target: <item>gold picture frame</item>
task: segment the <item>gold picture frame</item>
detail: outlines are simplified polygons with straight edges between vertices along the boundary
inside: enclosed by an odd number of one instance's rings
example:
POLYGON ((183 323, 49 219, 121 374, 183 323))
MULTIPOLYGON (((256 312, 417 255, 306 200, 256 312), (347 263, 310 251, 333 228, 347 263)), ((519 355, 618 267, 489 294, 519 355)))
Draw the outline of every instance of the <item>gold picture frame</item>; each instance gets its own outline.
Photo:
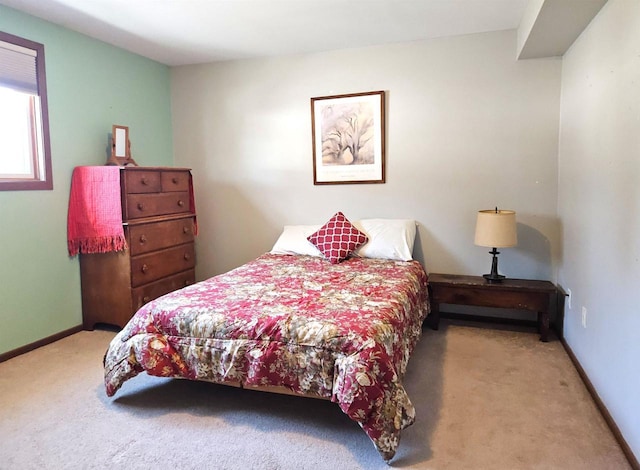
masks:
POLYGON ((385 91, 366 92, 311 98, 313 166, 314 185, 385 183, 385 91))

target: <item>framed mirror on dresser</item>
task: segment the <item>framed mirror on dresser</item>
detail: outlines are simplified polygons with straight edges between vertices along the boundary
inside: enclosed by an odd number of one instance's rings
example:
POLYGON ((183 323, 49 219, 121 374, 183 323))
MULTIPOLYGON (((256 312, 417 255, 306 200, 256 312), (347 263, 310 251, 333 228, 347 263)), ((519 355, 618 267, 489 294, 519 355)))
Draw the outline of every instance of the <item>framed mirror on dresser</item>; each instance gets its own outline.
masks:
POLYGON ((131 155, 131 143, 129 137, 129 130, 128 126, 116 125, 112 125, 111 144, 111 150, 110 155, 105 165, 130 166, 137 166, 137 164, 131 155))

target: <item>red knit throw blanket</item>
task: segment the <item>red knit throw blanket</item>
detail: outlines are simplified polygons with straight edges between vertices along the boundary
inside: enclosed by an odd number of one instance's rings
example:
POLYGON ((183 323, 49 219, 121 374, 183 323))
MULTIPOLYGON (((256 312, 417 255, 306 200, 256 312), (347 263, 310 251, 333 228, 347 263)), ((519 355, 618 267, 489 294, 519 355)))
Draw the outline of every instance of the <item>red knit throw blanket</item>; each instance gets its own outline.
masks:
POLYGON ((120 251, 126 249, 126 242, 122 222, 122 212, 120 194, 120 168, 115 166, 82 166, 74 168, 72 177, 68 213, 68 251, 71 258, 79 253, 103 253, 113 251, 120 251))

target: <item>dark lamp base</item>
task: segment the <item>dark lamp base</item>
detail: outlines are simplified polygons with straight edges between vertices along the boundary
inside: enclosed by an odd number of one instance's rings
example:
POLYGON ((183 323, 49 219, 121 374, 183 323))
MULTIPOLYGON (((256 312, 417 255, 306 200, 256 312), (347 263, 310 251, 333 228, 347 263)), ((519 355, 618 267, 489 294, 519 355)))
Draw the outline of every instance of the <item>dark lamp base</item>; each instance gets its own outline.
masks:
POLYGON ((497 274, 484 274, 483 277, 490 283, 498 283, 502 282, 502 280, 506 278, 506 276, 497 274))
POLYGON ((506 278, 506 276, 498 274, 498 258, 497 256, 499 253, 495 247, 489 252, 492 256, 492 265, 490 274, 484 274, 483 277, 490 283, 498 283, 502 282, 502 280, 506 278))

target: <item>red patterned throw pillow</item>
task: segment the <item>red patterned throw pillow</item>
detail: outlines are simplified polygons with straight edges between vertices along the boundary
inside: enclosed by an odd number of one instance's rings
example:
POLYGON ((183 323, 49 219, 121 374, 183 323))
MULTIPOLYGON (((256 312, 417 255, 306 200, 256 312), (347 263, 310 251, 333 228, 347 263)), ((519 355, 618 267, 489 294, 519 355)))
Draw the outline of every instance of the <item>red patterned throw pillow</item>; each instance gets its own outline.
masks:
POLYGON ((349 221, 341 212, 337 212, 331 219, 318 230, 306 239, 317 247, 332 264, 336 264, 342 261, 348 257, 350 253, 368 241, 367 236, 354 227, 349 221))

